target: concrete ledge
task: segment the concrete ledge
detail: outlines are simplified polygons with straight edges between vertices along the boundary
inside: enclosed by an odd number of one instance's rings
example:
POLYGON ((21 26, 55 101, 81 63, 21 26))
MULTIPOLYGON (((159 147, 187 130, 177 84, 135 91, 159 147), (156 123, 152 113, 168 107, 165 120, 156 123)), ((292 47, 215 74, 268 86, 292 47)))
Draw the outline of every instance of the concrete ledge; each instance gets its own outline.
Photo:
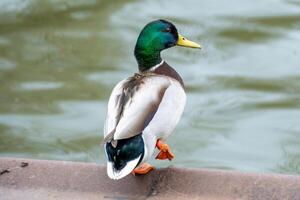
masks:
POLYGON ((257 200, 300 200, 300 176, 283 175, 273 174, 265 174, 243 173, 231 171, 196 169, 169 168, 156 170, 145 176, 135 176, 130 175, 119 181, 113 181, 108 178, 106 174, 106 168, 95 164, 59 161, 30 160, 26 159, 4 158, 0 158, 0 200, 28 199, 32 200, 49 199, 61 199, 65 200, 90 199, 88 200, 105 199, 125 200, 132 199, 179 199, 224 200, 246 199, 257 200))

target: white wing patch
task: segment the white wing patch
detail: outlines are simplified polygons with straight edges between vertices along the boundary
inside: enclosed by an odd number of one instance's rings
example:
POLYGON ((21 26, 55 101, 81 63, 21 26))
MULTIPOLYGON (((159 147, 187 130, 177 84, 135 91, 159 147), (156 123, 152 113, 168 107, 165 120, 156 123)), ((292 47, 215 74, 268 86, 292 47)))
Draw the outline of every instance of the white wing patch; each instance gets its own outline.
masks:
POLYGON ((104 133, 105 138, 109 134, 113 132, 113 137, 115 140, 128 138, 141 133, 144 129, 147 122, 151 120, 154 114, 158 108, 164 95, 164 93, 171 83, 170 78, 163 76, 147 76, 142 79, 142 83, 139 85, 137 90, 133 94, 127 102, 122 107, 122 114, 120 117, 120 101, 120 97, 124 92, 124 88, 127 83, 128 79, 121 81, 114 89, 109 100, 108 107, 108 111, 104 133))
POLYGON ((104 127, 104 137, 105 137, 114 130, 118 122, 116 117, 118 114, 118 110, 116 106, 118 102, 117 102, 119 98, 118 97, 122 94, 123 90, 123 85, 126 81, 128 79, 125 79, 118 83, 114 88, 109 99, 108 103, 108 107, 106 121, 104 127))

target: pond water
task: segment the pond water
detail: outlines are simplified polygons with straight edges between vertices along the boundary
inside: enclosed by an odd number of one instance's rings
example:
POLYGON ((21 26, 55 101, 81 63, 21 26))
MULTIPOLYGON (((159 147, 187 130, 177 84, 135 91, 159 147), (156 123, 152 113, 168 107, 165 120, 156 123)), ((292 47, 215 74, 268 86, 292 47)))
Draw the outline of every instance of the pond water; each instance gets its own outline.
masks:
POLYGON ((66 160, 105 163, 105 159, 101 141, 107 101, 113 86, 119 81, 134 73, 138 69, 133 54, 133 49, 140 30, 149 21, 160 18, 171 20, 183 35, 203 45, 203 51, 176 47, 163 52, 163 58, 181 74, 187 86, 188 101, 182 119, 168 142, 177 157, 172 162, 151 160, 157 167, 173 166, 215 168, 248 171, 300 174, 300 1, 292 0, 201 0, 172 1, 152 0, 135 1, 57 0, 0 0, 0 156, 8 156, 32 158, 66 160))

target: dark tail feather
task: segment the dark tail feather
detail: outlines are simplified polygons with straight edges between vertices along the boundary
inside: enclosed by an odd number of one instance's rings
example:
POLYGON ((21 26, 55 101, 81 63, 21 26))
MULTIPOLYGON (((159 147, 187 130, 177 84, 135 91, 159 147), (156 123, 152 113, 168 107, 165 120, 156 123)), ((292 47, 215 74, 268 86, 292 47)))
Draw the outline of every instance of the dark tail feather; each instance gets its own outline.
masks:
MULTIPOLYGON (((119 174, 123 172, 121 171, 127 171, 125 172, 129 174, 137 165, 139 165, 143 158, 144 154, 144 142, 141 134, 140 134, 133 137, 125 139, 119 140, 117 140, 117 144, 115 148, 111 142, 106 143, 105 148, 106 153, 108 161, 108 168, 110 167, 113 169, 109 169, 108 170, 108 174, 111 178, 115 179, 119 179, 119 174), (132 162, 130 161, 135 161, 135 166, 128 166, 128 163, 132 162), (110 173, 109 174, 109 170, 112 172, 110 173)), ((126 175, 123 174, 121 178, 126 175)))

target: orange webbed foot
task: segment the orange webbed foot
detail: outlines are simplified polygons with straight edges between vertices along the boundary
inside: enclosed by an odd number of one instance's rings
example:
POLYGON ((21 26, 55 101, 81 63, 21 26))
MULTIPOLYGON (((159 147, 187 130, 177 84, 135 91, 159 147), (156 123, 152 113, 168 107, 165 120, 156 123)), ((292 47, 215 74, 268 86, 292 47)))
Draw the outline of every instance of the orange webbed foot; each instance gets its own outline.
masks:
POLYGON ((133 170, 132 173, 134 175, 144 175, 151 171, 155 169, 154 167, 147 163, 144 163, 142 164, 133 170))
POLYGON ((156 145, 156 146, 160 151, 158 155, 157 154, 156 159, 164 160, 167 159, 172 160, 175 156, 171 151, 170 146, 169 148, 168 144, 164 143, 159 139, 158 138, 156 145))

